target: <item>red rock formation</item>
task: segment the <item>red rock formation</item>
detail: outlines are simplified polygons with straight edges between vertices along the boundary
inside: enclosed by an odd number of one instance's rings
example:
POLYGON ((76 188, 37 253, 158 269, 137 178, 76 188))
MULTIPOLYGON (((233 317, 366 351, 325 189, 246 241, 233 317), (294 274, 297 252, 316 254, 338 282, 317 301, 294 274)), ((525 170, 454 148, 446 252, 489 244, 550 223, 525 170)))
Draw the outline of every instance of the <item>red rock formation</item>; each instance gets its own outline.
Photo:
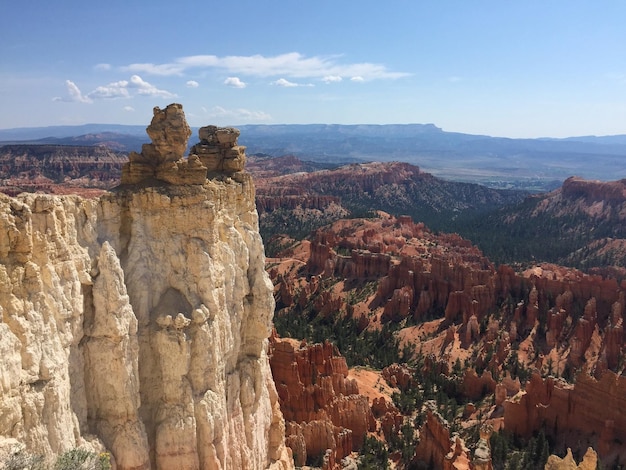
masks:
POLYGON ((259 214, 266 212, 271 212, 280 208, 281 209, 293 210, 297 208, 323 210, 327 208, 332 204, 340 204, 340 199, 334 196, 306 195, 264 196, 266 195, 258 195, 256 198, 256 206, 259 214))
MULTIPOLYGON (((561 381, 548 378, 543 386, 534 377, 522 393, 519 384, 505 378, 507 363, 524 368, 536 367, 546 373, 563 374, 565 365, 571 370, 579 368, 606 381, 604 371, 620 369, 624 346, 623 322, 625 282, 547 264, 535 267, 518 275, 506 266, 497 270, 468 242, 455 235, 436 236, 406 217, 399 219, 381 213, 378 219, 343 220, 315 234, 308 263, 291 281, 302 286, 319 274, 324 276, 312 298, 318 303, 361 319, 360 328, 380 328, 381 321, 398 321, 411 316, 416 319, 425 314, 445 315, 445 319, 405 329, 399 335, 404 345, 419 344, 426 355, 425 368, 448 374, 457 358, 473 358, 473 365, 492 371, 492 380, 467 374, 464 395, 474 397, 480 396, 484 388, 496 394, 497 414, 504 413, 506 427, 526 436, 543 426, 548 434, 550 425, 559 429, 563 424, 555 415, 568 415, 567 427, 593 440, 592 433, 614 453, 611 443, 621 431, 621 423, 609 423, 610 410, 617 409, 606 400, 598 405, 596 416, 605 416, 586 431, 577 424, 571 406, 577 399, 580 407, 590 406, 578 394, 584 387, 574 393, 561 381), (365 284, 370 285, 377 280, 375 294, 361 296, 361 302, 348 301, 356 298, 365 284)), ((384 420, 384 434, 393 432, 395 422, 392 415, 384 420)), ((390 375, 389 383, 400 385, 398 376, 390 375)))
POLYGON ((563 184, 561 190, 564 197, 571 199, 583 198, 589 201, 626 202, 626 178, 618 181, 606 182, 584 180, 577 177, 569 177, 563 184))
POLYGON ((496 302, 495 290, 496 284, 495 271, 492 266, 474 246, 457 235, 443 235, 435 236, 426 230, 422 224, 415 224, 407 217, 397 219, 384 215, 379 220, 338 221, 328 230, 318 230, 311 245, 311 255, 307 263, 308 272, 312 274, 323 273, 324 277, 366 280, 379 279, 376 302, 384 307, 383 321, 396 321, 411 315, 417 318, 432 308, 445 308, 447 318, 451 323, 471 309, 481 318, 496 302), (350 256, 337 254, 350 249, 350 256))
POLYGON ((40 191, 53 194, 75 194, 93 196, 99 196, 109 189, 119 184, 122 165, 127 161, 126 155, 103 146, 38 145, 4 145, 0 151, 0 192, 13 196, 23 192, 33 192, 40 191))
POLYGON ((461 469, 469 469, 469 455, 463 441, 456 434, 451 437, 447 421, 446 422, 436 410, 436 405, 432 402, 427 402, 427 409, 426 420, 420 431, 420 439, 415 452, 414 462, 424 462, 429 465, 429 468, 446 470, 461 469))
POLYGON ((484 371, 482 375, 479 377, 474 369, 467 369, 463 377, 462 386, 463 395, 472 400, 476 400, 482 398, 487 393, 494 393, 496 389, 496 382, 489 371, 484 371))
POLYGON ((374 398, 371 408, 374 416, 380 423, 381 429, 385 438, 389 441, 393 436, 397 436, 400 431, 404 418, 398 409, 390 402, 381 397, 377 398, 374 398))
POLYGON ((337 462, 351 452, 360 448, 367 433, 375 430, 376 424, 367 397, 358 394, 358 388, 355 381, 347 378, 348 370, 345 360, 331 343, 309 345, 279 338, 274 335, 270 339, 270 362, 284 417, 287 422, 287 443, 297 457, 296 464, 304 464, 308 457, 317 456, 331 448, 332 453, 332 462, 337 462))
POLYGON ((623 314, 625 308, 624 295, 622 295, 619 300, 613 304, 610 321, 605 330, 603 345, 603 351, 607 367, 612 370, 616 369, 619 363, 619 359, 622 353, 624 342, 623 314))
POLYGON ((504 402, 504 423, 507 430, 523 436, 529 436, 538 429, 543 429, 548 434, 558 437, 572 430, 595 439, 595 445, 601 456, 620 455, 623 462, 626 457, 626 450, 618 443, 626 441, 626 414, 618 411, 626 408, 626 377, 618 376, 608 370, 598 381, 586 374, 579 374, 575 386, 550 377, 543 379, 536 373, 526 385, 526 390, 504 402))
POLYGON ((414 378, 414 371, 410 369, 404 364, 393 364, 384 368, 381 372, 382 377, 386 380, 389 385, 395 388, 396 387, 404 391, 415 385, 414 378))

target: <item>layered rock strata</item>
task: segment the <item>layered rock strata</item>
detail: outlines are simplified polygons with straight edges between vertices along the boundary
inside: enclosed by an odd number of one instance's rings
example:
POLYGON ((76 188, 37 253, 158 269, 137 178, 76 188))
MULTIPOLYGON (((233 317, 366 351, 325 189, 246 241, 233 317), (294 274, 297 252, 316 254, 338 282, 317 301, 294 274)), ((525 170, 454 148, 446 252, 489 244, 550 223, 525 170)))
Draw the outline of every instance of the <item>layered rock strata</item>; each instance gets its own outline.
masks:
POLYGON ((117 469, 228 469, 293 468, 290 452, 284 445, 284 424, 266 353, 274 305, 272 286, 264 270, 264 248, 259 234, 252 179, 242 171, 208 179, 199 176, 182 156, 189 133, 180 105, 170 105, 164 111, 157 109, 148 133, 154 140, 126 166, 122 188, 91 201, 74 196, 22 195, 14 199, 0 195, 0 450, 23 444, 30 453, 52 456, 79 446, 110 451, 117 469))

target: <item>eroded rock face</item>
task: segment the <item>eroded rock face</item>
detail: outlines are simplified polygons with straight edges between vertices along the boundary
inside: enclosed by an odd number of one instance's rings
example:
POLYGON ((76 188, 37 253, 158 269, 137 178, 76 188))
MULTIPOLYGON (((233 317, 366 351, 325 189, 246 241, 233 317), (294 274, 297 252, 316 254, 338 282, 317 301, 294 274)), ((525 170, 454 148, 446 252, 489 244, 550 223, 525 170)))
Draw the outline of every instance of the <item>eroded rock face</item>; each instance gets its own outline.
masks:
MULTIPOLYGON (((367 397, 359 394, 358 386, 354 380, 348 378, 348 368, 344 357, 340 356, 331 343, 309 345, 288 339, 282 339, 273 335, 271 339, 270 362, 283 413, 287 422, 287 442, 293 451, 296 465, 304 465, 308 458, 315 458, 330 449, 332 462, 338 462, 353 451, 360 449, 368 432, 376 430, 376 424, 367 397)), ((329 463, 327 468, 334 468, 329 463)))
POLYGON ((153 111, 154 115, 151 124, 147 127, 146 131, 152 141, 151 148, 157 156, 157 164, 168 162, 175 162, 184 154, 187 142, 192 132, 186 121, 181 104, 170 104, 163 111, 156 106, 153 111))
POLYGON ((23 192, 42 192, 60 194, 100 195, 118 184, 122 166, 127 160, 126 155, 103 146, 38 145, 16 144, 14 145, 3 145, 0 149, 0 192, 13 196, 23 192))
MULTIPOLYGON (((284 445, 284 424, 266 353, 274 305, 271 284, 264 270, 264 250, 259 234, 251 178, 243 173, 239 179, 203 180, 203 184, 124 188, 91 201, 74 196, 23 195, 15 199, 0 195, 0 425, 0 450, 21 442, 31 452, 51 456, 79 446, 110 451, 118 469, 221 469, 293 468, 290 452, 284 445)), ((167 137, 159 142, 159 148, 179 152, 167 137)))
POLYGON ((433 468, 439 470, 470 470, 470 465, 469 452, 464 442, 456 433, 451 436, 448 423, 436 410, 436 403, 427 401, 426 420, 420 431, 420 440, 416 448, 414 461, 428 464, 429 468, 433 468))
POLYGON ((537 429, 545 429, 547 434, 558 436, 559 433, 574 431, 593 436, 593 443, 601 457, 624 457, 623 445, 618 444, 626 440, 626 415, 615 410, 622 410, 626 405, 626 379, 607 370, 598 381, 584 373, 579 374, 575 385, 567 384, 560 380, 549 377, 543 380, 536 372, 526 386, 526 390, 504 402, 504 423, 506 429, 523 436, 529 436, 537 429))

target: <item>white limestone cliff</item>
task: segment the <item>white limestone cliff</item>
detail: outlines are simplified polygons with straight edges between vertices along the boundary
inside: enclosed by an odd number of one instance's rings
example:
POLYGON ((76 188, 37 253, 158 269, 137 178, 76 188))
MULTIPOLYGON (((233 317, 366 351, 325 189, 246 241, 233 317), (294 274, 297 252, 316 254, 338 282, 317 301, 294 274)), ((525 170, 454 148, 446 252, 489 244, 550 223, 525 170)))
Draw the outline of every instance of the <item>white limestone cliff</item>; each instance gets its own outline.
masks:
POLYGON ((252 180, 245 172, 219 175, 201 184, 157 184, 123 187, 98 199, 32 194, 10 198, 0 194, 0 456, 19 443, 32 453, 53 456, 76 447, 110 451, 117 469, 293 469, 292 457, 284 444, 284 425, 266 353, 274 306, 271 283, 264 269, 264 251, 258 228, 252 180))

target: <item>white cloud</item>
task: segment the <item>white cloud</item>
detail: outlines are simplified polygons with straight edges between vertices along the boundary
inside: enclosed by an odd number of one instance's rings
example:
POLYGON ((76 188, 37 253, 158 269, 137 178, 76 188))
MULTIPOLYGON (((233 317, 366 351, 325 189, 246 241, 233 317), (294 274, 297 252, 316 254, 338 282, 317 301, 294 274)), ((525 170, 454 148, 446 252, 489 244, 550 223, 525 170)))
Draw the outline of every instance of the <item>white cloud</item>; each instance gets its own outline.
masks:
POLYGON ((247 85, 237 77, 228 77, 224 82, 225 85, 235 88, 245 88, 247 85))
POLYGON ((129 87, 136 89, 139 95, 160 97, 167 98, 175 97, 176 95, 168 91, 159 89, 153 85, 145 81, 138 75, 133 75, 130 79, 129 87))
POLYGON ((57 97, 53 98, 53 101, 78 102, 86 103, 90 103, 93 101, 87 96, 83 95, 78 86, 74 82, 70 80, 66 80, 65 83, 67 91, 67 97, 57 97))
POLYGON ((186 82, 186 86, 189 88, 195 88, 199 87, 199 83, 198 82, 193 80, 190 80, 186 82))
POLYGON ((111 65, 107 63, 99 63, 98 65, 97 63, 94 67, 95 70, 107 71, 111 69, 111 65))
POLYGON ((269 84, 274 85, 282 87, 313 87, 314 85, 310 83, 303 84, 301 83, 297 83, 289 81, 283 78, 274 81, 269 84))
POLYGON ((333 83, 337 83, 342 81, 342 77, 337 75, 329 75, 322 78, 322 81, 327 84, 333 83))
POLYGON ((95 89, 85 95, 80 90, 78 86, 70 80, 66 80, 67 97, 55 97, 52 101, 61 101, 91 103, 95 100, 125 98, 131 98, 135 95, 169 98, 176 97, 175 94, 159 88, 145 81, 139 75, 133 75, 129 81, 123 80, 96 87, 95 89))
POLYGON ((366 80, 361 76, 354 76, 350 78, 351 81, 356 82, 363 82, 366 80))
POLYGON ((463 80, 462 77, 454 76, 450 76, 452 77, 448 77, 448 81, 451 83, 455 83, 459 82, 463 80))
POLYGON ((270 83, 274 85, 282 87, 296 87, 299 85, 296 83, 294 83, 287 80, 283 78, 281 78, 277 80, 270 83))
POLYGON ((123 107, 123 110, 129 112, 133 112, 136 110, 132 107, 130 106, 127 106, 123 107))
POLYGON ((271 120, 271 116, 263 111, 253 111, 241 108, 228 110, 220 106, 216 106, 208 110, 208 116, 214 118, 218 118, 243 121, 266 121, 271 120))
POLYGON ((296 52, 293 52, 269 57, 260 55, 244 56, 228 56, 220 57, 213 55, 199 55, 180 57, 169 63, 162 64, 142 63, 130 64, 122 69, 136 73, 145 73, 153 75, 181 75, 188 69, 204 69, 217 68, 225 70, 231 74, 266 77, 279 76, 295 78, 321 78, 331 76, 339 76, 362 77, 367 80, 376 79, 395 79, 411 75, 407 73, 389 71, 384 65, 371 63, 345 63, 340 60, 342 56, 320 56, 306 57, 296 52))
POLYGON ((170 76, 171 75, 181 75, 185 68, 183 65, 175 63, 171 64, 165 64, 157 65, 149 63, 137 63, 122 67, 120 68, 124 71, 142 73, 146 73, 152 75, 170 76))
POLYGON ((87 95, 91 99, 103 99, 126 98, 130 96, 128 89, 127 89, 129 82, 125 80, 120 81, 111 83, 107 85, 98 87, 87 95))

